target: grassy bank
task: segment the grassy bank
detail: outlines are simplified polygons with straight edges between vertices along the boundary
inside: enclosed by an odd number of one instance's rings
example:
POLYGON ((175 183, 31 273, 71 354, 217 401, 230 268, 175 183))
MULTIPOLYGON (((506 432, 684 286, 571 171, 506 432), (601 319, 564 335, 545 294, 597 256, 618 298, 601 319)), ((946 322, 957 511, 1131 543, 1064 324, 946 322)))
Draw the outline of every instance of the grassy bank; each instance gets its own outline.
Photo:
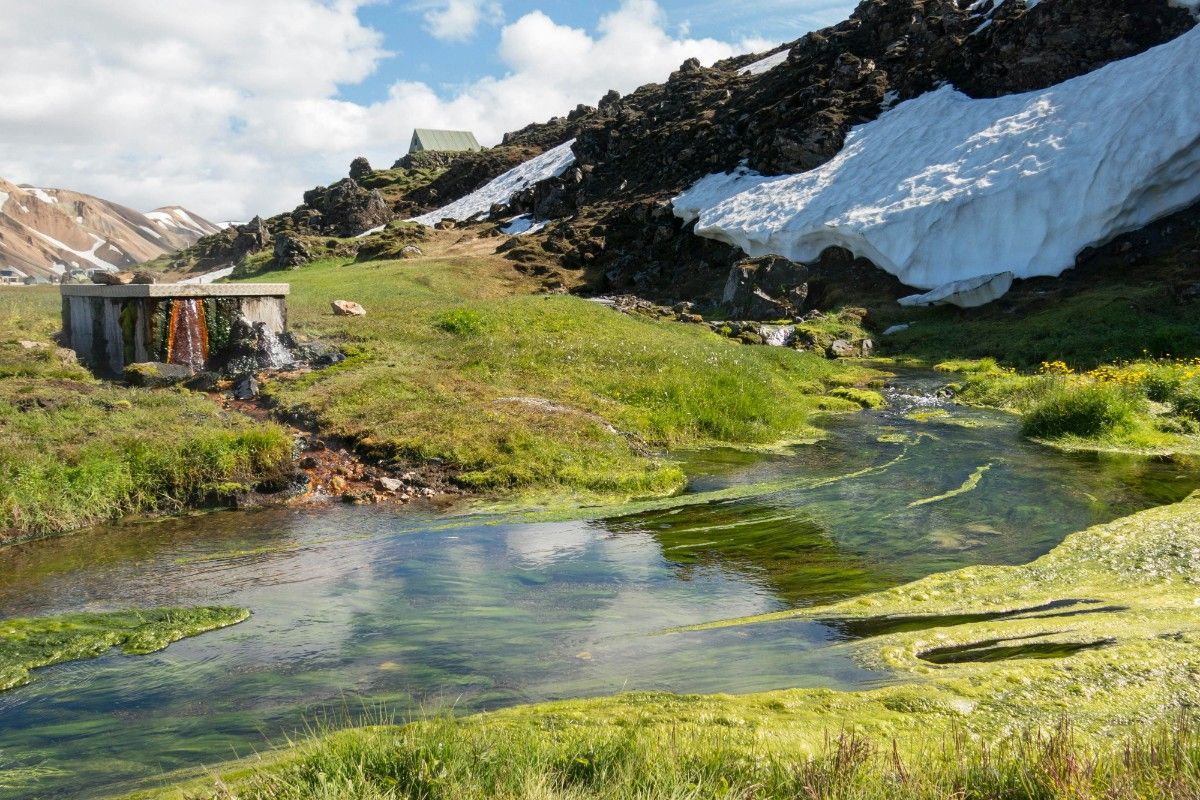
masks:
POLYGON ((1200 454, 1200 360, 1145 359, 1077 371, 1061 361, 1043 363, 1036 373, 1023 374, 999 366, 993 358, 979 361, 955 361, 942 363, 938 368, 958 375, 957 394, 965 402, 1010 410, 1021 415, 1024 435, 1067 449, 1092 450, 1118 450, 1151 454, 1200 454))
POLYGON ((197 608, 165 608, 103 613, 75 613, 55 617, 0 620, 0 692, 31 682, 31 670, 70 661, 95 658, 114 648, 131 655, 153 653, 181 639, 239 623, 249 617, 249 611, 237 608, 201 607, 197 608))
POLYGON ((291 460, 291 440, 283 429, 223 412, 205 397, 185 391, 129 389, 97 381, 66 352, 55 347, 50 337, 59 326, 59 299, 55 290, 0 288, 0 541, 64 531, 138 512, 180 509, 214 500, 258 482, 291 460))
POLYGON ((1200 551, 1200 496, 1177 505, 1155 509, 1073 535, 1049 554, 1023 567, 971 567, 829 606, 718 623, 727 626, 772 626, 796 617, 826 620, 847 632, 847 647, 861 662, 893 671, 900 683, 860 694, 808 689, 739 696, 640 694, 521 707, 457 720, 436 720, 405 726, 382 725, 316 736, 278 752, 221 768, 212 776, 144 797, 239 798, 430 798, 941 798, 951 796, 990 798, 1192 797, 1200 786, 1200 736, 1180 712, 1200 702, 1200 616, 1195 554, 1200 551))
POLYGON ((977 359, 991 357, 1025 371, 1036 370, 1041 363, 1061 360, 1083 369, 1146 357, 1159 358, 1200 356, 1200 331, 1195 324, 1196 307, 1192 300, 1178 296, 1179 287, 1195 281, 1195 257, 1185 252, 1132 265, 1123 263, 1069 272, 1060 277, 1022 281, 1002 300, 979 309, 964 310, 953 308, 910 309, 892 305, 878 310, 876 322, 883 329, 893 324, 908 323, 912 327, 879 341, 888 354, 907 354, 933 364, 950 358, 977 359))
POLYGON ((536 284, 490 252, 494 244, 481 239, 475 253, 438 255, 436 242, 425 245, 429 257, 387 262, 320 261, 285 274, 291 284, 290 321, 297 331, 339 342, 351 356, 344 364, 289 381, 275 381, 267 390, 282 409, 311 417, 323 430, 358 442, 361 449, 384 462, 441 464, 465 487, 491 493, 557 492, 572 495, 622 497, 669 494, 683 486, 680 469, 655 455, 662 448, 721 444, 758 445, 810 437, 813 411, 858 409, 857 400, 833 396, 832 389, 868 380, 869 370, 786 349, 742 346, 695 326, 619 314, 598 304, 571 296, 530 294, 536 284), (369 311, 365 318, 335 318, 328 305, 334 298, 358 301, 369 311))

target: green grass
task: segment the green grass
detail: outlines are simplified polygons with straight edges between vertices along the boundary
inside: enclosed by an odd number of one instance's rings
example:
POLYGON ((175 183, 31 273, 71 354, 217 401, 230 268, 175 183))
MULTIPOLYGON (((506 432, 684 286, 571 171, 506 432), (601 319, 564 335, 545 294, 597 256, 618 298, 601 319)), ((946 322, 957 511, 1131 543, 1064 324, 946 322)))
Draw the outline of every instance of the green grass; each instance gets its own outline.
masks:
POLYGON ((323 430, 355 441, 363 451, 384 461, 441 463, 467 488, 498 493, 557 491, 569 495, 639 496, 664 494, 680 489, 685 479, 677 467, 655 454, 665 448, 733 444, 765 444, 811 436, 811 415, 818 410, 850 411, 860 404, 830 395, 831 389, 868 380, 869 370, 786 349, 741 346, 700 327, 618 314, 605 307, 572 296, 528 294, 533 285, 490 253, 479 257, 425 258, 393 262, 348 263, 324 260, 291 273, 290 319, 296 331, 341 342, 351 356, 344 364, 294 380, 272 382, 267 393, 284 409, 310 414, 323 430), (328 309, 333 299, 355 300, 367 308, 366 318, 337 318, 328 309))
POLYGON ((582 720, 551 717, 539 725, 529 722, 491 725, 435 721, 402 727, 382 727, 313 739, 295 755, 262 772, 224 776, 220 783, 182 797, 210 800, 382 800, 728 800, 828 800, 984 798, 1081 800, 1090 797, 1139 799, 1195 797, 1200 788, 1200 728, 1188 720, 1158 726, 1104 746, 1080 738, 1066 725, 1047 733, 1030 732, 990 745, 952 734, 916 749, 847 732, 834 733, 810 753, 781 747, 754 723, 740 728, 733 719, 697 724, 707 705, 699 698, 672 698, 681 721, 678 725, 638 724, 636 715, 626 724, 589 724, 582 720))
POLYGON ((163 608, 102 613, 75 613, 51 617, 0 620, 0 692, 31 682, 31 670, 70 661, 95 658, 117 647, 127 654, 145 654, 161 650, 173 642, 205 632, 239 623, 251 616, 247 609, 220 607, 163 608))
POLYGON ((1038 372, 1022 374, 1013 369, 1001 367, 993 358, 976 361, 954 360, 937 365, 938 370, 959 375, 958 396, 964 402, 1014 411, 1022 416, 1022 432, 1027 436, 1073 450, 1118 450, 1156 454, 1186 455, 1200 452, 1200 402, 1200 361, 1142 360, 1100 366, 1085 372, 1077 372, 1061 360, 1042 364, 1038 372))
POLYGON ((98 381, 55 348, 48 335, 58 327, 58 296, 53 290, 0 289, 0 540, 56 533, 138 512, 181 509, 221 499, 230 489, 252 486, 291 462, 291 439, 283 428, 222 411, 204 396, 177 389, 154 391, 119 387, 98 381), (28 350, 18 343, 25 339, 43 346, 28 350))

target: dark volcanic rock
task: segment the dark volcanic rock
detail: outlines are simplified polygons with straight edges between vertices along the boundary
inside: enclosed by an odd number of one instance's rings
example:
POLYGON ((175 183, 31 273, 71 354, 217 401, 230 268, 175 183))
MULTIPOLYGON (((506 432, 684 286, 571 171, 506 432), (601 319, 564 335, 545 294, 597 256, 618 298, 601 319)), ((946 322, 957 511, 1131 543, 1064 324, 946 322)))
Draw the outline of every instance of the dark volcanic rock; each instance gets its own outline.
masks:
POLYGON ((769 257, 744 260, 735 265, 730 271, 721 300, 723 309, 729 316, 736 319, 757 320, 781 319, 794 316, 803 310, 809 292, 808 281, 810 274, 807 267, 783 258, 769 257))
POLYGON ((393 218, 392 210, 377 190, 367 190, 352 178, 347 178, 328 187, 319 187, 304 193, 304 206, 317 212, 317 216, 307 220, 309 228, 320 233, 346 237, 358 235, 364 231, 385 224, 393 218))
POLYGON ((349 177, 356 181, 360 181, 370 175, 373 171, 369 161, 365 157, 359 156, 351 162, 349 170, 349 177))
POLYGON ((275 237, 273 254, 276 266, 291 269, 301 266, 312 260, 311 252, 301 240, 290 234, 282 233, 275 237))

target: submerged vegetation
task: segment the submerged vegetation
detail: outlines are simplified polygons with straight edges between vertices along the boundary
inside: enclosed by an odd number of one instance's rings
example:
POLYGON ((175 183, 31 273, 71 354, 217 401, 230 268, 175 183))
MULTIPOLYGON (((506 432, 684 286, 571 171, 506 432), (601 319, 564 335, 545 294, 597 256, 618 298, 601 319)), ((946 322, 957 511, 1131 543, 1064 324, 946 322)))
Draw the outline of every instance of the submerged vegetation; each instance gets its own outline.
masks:
POLYGON ((660 448, 722 444, 766 444, 812 436, 811 414, 820 410, 850 411, 875 402, 873 393, 847 396, 843 388, 869 380, 869 369, 783 348, 745 347, 698 327, 622 314, 573 296, 529 294, 533 287, 504 260, 488 253, 477 257, 450 256, 364 263, 327 259, 291 273, 290 317, 296 331, 341 342, 350 357, 340 365, 293 380, 275 380, 266 390, 282 411, 310 417, 324 430, 357 442, 361 450, 387 463, 441 463, 460 484, 478 491, 511 493, 553 490, 574 494, 624 497, 668 494, 683 487, 683 472, 656 454, 660 448), (367 307, 367 317, 349 319, 330 316, 329 301, 340 296, 367 307))
POLYGON ((72 354, 55 347, 49 335, 58 328, 58 295, 53 290, 0 290, 0 539, 55 533, 137 512, 184 509, 231 491, 245 489, 277 471, 291 459, 291 439, 282 428, 223 412, 203 395, 181 390, 154 391, 119 387, 98 381, 75 362, 72 354))
POLYGON ((1200 669, 1200 642, 1195 624, 1197 581, 1192 565, 1200 544, 1200 495, 1185 502, 1148 511, 1073 535, 1051 553, 1023 567, 970 567, 836 604, 717 623, 724 626, 771 625, 802 617, 844 626, 850 651, 863 663, 891 670, 902 682, 861 693, 802 688, 744 696, 639 694, 520 707, 462 719, 373 726, 317 736, 273 754, 227 766, 209 778, 147 795, 156 797, 279 798, 795 798, 940 798, 945 796, 1039 798, 1192 796, 1200 787, 1200 736, 1185 712, 1200 700, 1195 675, 1200 669))
POLYGON ((239 623, 250 617, 247 609, 218 607, 163 608, 103 613, 76 613, 46 618, 0 620, 0 691, 29 683, 31 670, 70 661, 95 658, 114 648, 131 655, 152 653, 182 639, 239 623))

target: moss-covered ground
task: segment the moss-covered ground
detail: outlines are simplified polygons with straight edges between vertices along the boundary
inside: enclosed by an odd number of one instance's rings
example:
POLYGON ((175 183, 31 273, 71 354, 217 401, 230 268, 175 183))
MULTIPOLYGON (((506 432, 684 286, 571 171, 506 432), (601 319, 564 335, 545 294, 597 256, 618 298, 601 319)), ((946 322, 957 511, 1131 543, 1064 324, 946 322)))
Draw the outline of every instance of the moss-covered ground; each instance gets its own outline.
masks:
POLYGON ((0 692, 31 682, 31 670, 71 661, 95 658, 114 648, 131 655, 152 653, 182 639, 239 623, 250 616, 247 609, 218 607, 162 608, 102 613, 74 613, 53 617, 0 620, 0 692))
POLYGON ((206 502, 216 494, 246 487, 272 474, 291 459, 291 439, 282 428, 223 412, 203 396, 188 391, 131 389, 98 381, 50 340, 59 323, 59 298, 56 290, 35 288, 0 289, 0 541, 60 532, 137 512, 181 509, 206 502))
POLYGON ((356 442, 360 450, 386 463, 440 463, 464 487, 491 493, 557 493, 560 502, 573 497, 631 497, 669 494, 681 488, 685 479, 678 467, 658 455, 665 448, 723 444, 754 445, 811 437, 814 411, 855 411, 872 396, 838 397, 833 390, 866 382, 873 373, 862 366, 780 348, 744 347, 702 327, 621 314, 576 296, 531 293, 537 286, 494 253, 494 241, 485 239, 439 252, 439 242, 425 243, 425 257, 394 261, 321 260, 289 273, 291 325, 299 333, 339 343, 350 356, 343 364, 295 379, 273 381, 266 391, 282 410, 311 418, 324 431, 356 442), (329 307, 336 298, 364 304, 366 318, 335 317, 329 307))
POLYGON ((983 798, 1192 797, 1200 787, 1200 746, 1191 723, 1179 723, 1200 698, 1200 496, 1179 504, 1155 509, 1072 535, 1051 553, 1023 567, 971 567, 829 606, 715 623, 724 626, 768 625, 799 617, 820 619, 844 629, 847 647, 864 663, 892 671, 898 684, 860 693, 796 689, 737 697, 641 694, 522 707, 463 719, 376 726, 319 736, 252 761, 230 765, 203 779, 148 796, 238 798, 607 798, 979 797, 983 798))

